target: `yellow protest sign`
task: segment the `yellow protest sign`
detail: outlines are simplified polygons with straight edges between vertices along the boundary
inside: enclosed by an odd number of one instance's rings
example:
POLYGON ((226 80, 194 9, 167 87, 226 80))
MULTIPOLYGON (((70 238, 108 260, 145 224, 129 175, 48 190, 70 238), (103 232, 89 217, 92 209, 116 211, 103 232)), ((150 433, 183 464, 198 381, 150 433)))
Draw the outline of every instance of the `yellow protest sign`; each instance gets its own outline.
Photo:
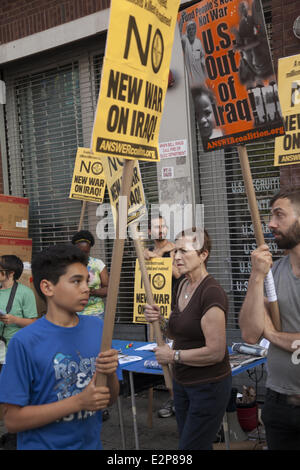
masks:
POLYGON ((275 138, 275 145, 274 164, 275 166, 295 164, 300 162, 300 54, 288 57, 278 59, 278 89, 281 107, 283 113, 286 132, 284 136, 275 138))
POLYGON ((69 198, 98 203, 102 203, 104 197, 106 181, 102 163, 98 156, 93 155, 89 149, 79 147, 77 150, 69 198))
MULTIPOLYGON (((169 318, 171 312, 172 280, 172 258, 154 258, 146 261, 146 266, 153 295, 154 301, 160 308, 160 311, 164 318, 169 318)), ((135 269, 134 301, 133 323, 146 323, 145 318, 143 313, 145 304, 147 303, 145 291, 139 264, 138 260, 137 258, 135 269)))
POLYGON ((159 129, 168 82, 169 68, 174 32, 179 4, 179 0, 153 0, 149 1, 139 0, 111 0, 110 19, 99 97, 92 136, 91 146, 93 153, 105 156, 116 156, 128 159, 139 159, 149 161, 159 161, 158 143, 159 129))
MULTIPOLYGON (((109 195, 115 225, 116 227, 116 220, 119 203, 119 199, 121 188, 122 175, 124 163, 124 159, 123 159, 113 157, 101 158, 107 183, 107 188, 109 195)), ((128 225, 133 222, 138 220, 141 216, 145 214, 146 206, 144 193, 138 161, 135 161, 133 171, 132 183, 129 196, 127 221, 128 225)))

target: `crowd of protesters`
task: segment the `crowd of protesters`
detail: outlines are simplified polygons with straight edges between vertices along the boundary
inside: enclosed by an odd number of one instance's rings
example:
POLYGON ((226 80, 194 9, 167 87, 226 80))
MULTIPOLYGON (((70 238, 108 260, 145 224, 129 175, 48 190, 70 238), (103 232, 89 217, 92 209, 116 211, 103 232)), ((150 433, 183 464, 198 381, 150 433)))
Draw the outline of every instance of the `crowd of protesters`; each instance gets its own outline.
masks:
MULTIPOLYGON (((34 292, 19 282, 23 269, 23 263, 18 257, 8 254, 0 258, 0 332, 2 348, 0 383, 0 396, 7 435, 17 436, 17 450, 41 449, 65 450, 102 449, 100 434, 104 411, 117 400, 120 390, 121 371, 118 361, 118 353, 114 348, 100 353, 105 308, 103 300, 107 294, 109 279, 108 270, 102 261, 89 255, 95 241, 90 231, 80 231, 73 236, 71 243, 49 247, 34 257, 31 265, 34 287, 38 295, 47 302, 47 313, 38 318, 34 292), (96 383, 97 373, 105 376, 105 387, 96 383)), ((154 241, 154 248, 145 251, 145 258, 171 256, 173 260, 172 312, 168 321, 161 317, 158 306, 145 304, 145 317, 148 323, 159 321, 165 338, 172 341, 155 348, 156 359, 161 365, 171 365, 173 382, 170 413, 158 414, 164 418, 175 412, 179 438, 178 450, 208 450, 213 448, 213 443, 231 396, 232 377, 226 340, 226 324, 228 312, 228 300, 224 290, 208 271, 208 261, 212 247, 208 232, 203 228, 186 229, 176 236, 174 244, 166 239, 167 232, 164 217, 158 217, 156 223, 148 227, 154 241)), ((268 245, 264 244, 255 249, 251 256, 252 268, 247 291, 241 310, 239 319, 242 337, 246 342, 256 344, 263 337, 270 342, 267 360, 266 396, 262 412, 268 450, 300 450, 300 379, 297 350, 300 340, 300 189, 278 192, 272 199, 269 227, 279 248, 285 250, 284 255, 274 263, 268 245), (271 318, 270 304, 264 293, 264 279, 272 268, 280 312, 281 330, 275 328, 271 318)))

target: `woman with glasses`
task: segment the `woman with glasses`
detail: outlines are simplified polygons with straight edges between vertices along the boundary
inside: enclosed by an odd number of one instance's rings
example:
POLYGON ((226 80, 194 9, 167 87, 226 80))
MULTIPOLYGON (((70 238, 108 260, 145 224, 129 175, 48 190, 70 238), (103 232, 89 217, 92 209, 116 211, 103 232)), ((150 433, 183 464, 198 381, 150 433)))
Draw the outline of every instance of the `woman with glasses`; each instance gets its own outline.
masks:
POLYGON ((179 434, 179 450, 212 450, 212 444, 221 425, 224 414, 231 395, 231 371, 226 343, 226 320, 228 308, 227 296, 220 284, 207 272, 207 263, 211 248, 211 243, 207 231, 194 228, 183 232, 175 239, 174 262, 180 274, 186 276, 179 284, 173 296, 172 309, 169 322, 165 325, 157 306, 146 305, 145 310, 146 321, 151 322, 159 320, 168 338, 173 339, 173 348, 166 344, 155 349, 157 361, 161 364, 171 364, 173 373, 173 388, 175 411, 179 434))

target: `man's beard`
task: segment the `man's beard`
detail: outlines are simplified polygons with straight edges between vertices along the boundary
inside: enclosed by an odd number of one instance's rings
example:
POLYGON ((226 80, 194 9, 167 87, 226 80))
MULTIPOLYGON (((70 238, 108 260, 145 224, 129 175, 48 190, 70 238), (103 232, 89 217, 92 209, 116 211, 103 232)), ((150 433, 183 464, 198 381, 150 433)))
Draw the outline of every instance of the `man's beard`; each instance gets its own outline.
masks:
POLYGON ((300 225, 297 219, 289 228, 286 234, 282 234, 282 232, 274 230, 273 233, 281 236, 281 238, 275 238, 275 241, 277 245, 280 249, 284 249, 288 250, 292 249, 300 243, 300 225))

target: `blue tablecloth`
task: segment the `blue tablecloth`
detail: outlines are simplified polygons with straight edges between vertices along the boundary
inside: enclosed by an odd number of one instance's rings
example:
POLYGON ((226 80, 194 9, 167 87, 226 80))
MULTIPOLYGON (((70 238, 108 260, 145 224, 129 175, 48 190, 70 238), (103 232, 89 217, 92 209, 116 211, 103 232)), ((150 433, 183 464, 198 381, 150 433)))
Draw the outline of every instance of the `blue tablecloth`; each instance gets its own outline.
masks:
MULTIPOLYGON (((122 394, 125 396, 129 391, 126 390, 127 381, 125 376, 129 375, 130 381, 130 391, 132 406, 132 411, 134 426, 136 449, 139 450, 139 442, 138 435, 136 414, 135 393, 137 393, 137 389, 134 378, 141 379, 142 384, 140 389, 143 390, 151 386, 152 388, 154 381, 163 381, 164 379, 162 369, 147 368, 144 365, 145 360, 155 360, 155 352, 148 350, 136 350, 141 346, 150 344, 146 342, 142 342, 125 340, 112 340, 112 347, 127 355, 139 356, 143 359, 133 362, 120 364, 121 371, 124 371, 122 385, 122 394)), ((231 372, 233 376, 241 373, 262 364, 266 363, 266 358, 258 358, 254 362, 245 364, 231 372)), ((229 434, 228 427, 224 429, 225 441, 229 443, 229 434)), ((125 437, 123 437, 123 447, 125 450, 125 437)), ((228 449, 230 444, 225 444, 228 449)), ((230 347, 228 353, 232 352, 230 347)), ((120 423, 121 429, 123 428, 120 423)))
POLYGON ((155 355, 153 351, 137 350, 136 349, 142 346, 149 344, 148 342, 143 342, 135 341, 131 342, 127 340, 112 340, 112 347, 120 351, 125 354, 130 355, 139 356, 143 358, 138 361, 122 364, 120 364, 120 369, 139 373, 164 375, 162 369, 156 369, 146 368, 144 365, 145 360, 155 360, 155 355), (125 347, 130 344, 133 346, 127 348, 125 347))
MULTIPOLYGON (((149 344, 148 342, 144 342, 124 340, 112 340, 112 347, 120 351, 125 354, 130 355, 139 356, 143 358, 138 361, 127 363, 120 365, 122 370, 131 371, 137 373, 151 374, 158 375, 163 375, 162 369, 158 368, 157 369, 144 367, 144 363, 146 359, 155 360, 155 354, 153 351, 137 350, 137 348, 149 344), (125 347, 130 344, 133 346, 127 348, 125 347)), ((232 375, 234 376, 246 371, 266 362, 266 358, 256 357, 258 358, 254 362, 248 363, 232 371, 232 375)), ((230 354, 232 353, 230 346, 228 349, 230 354)))

